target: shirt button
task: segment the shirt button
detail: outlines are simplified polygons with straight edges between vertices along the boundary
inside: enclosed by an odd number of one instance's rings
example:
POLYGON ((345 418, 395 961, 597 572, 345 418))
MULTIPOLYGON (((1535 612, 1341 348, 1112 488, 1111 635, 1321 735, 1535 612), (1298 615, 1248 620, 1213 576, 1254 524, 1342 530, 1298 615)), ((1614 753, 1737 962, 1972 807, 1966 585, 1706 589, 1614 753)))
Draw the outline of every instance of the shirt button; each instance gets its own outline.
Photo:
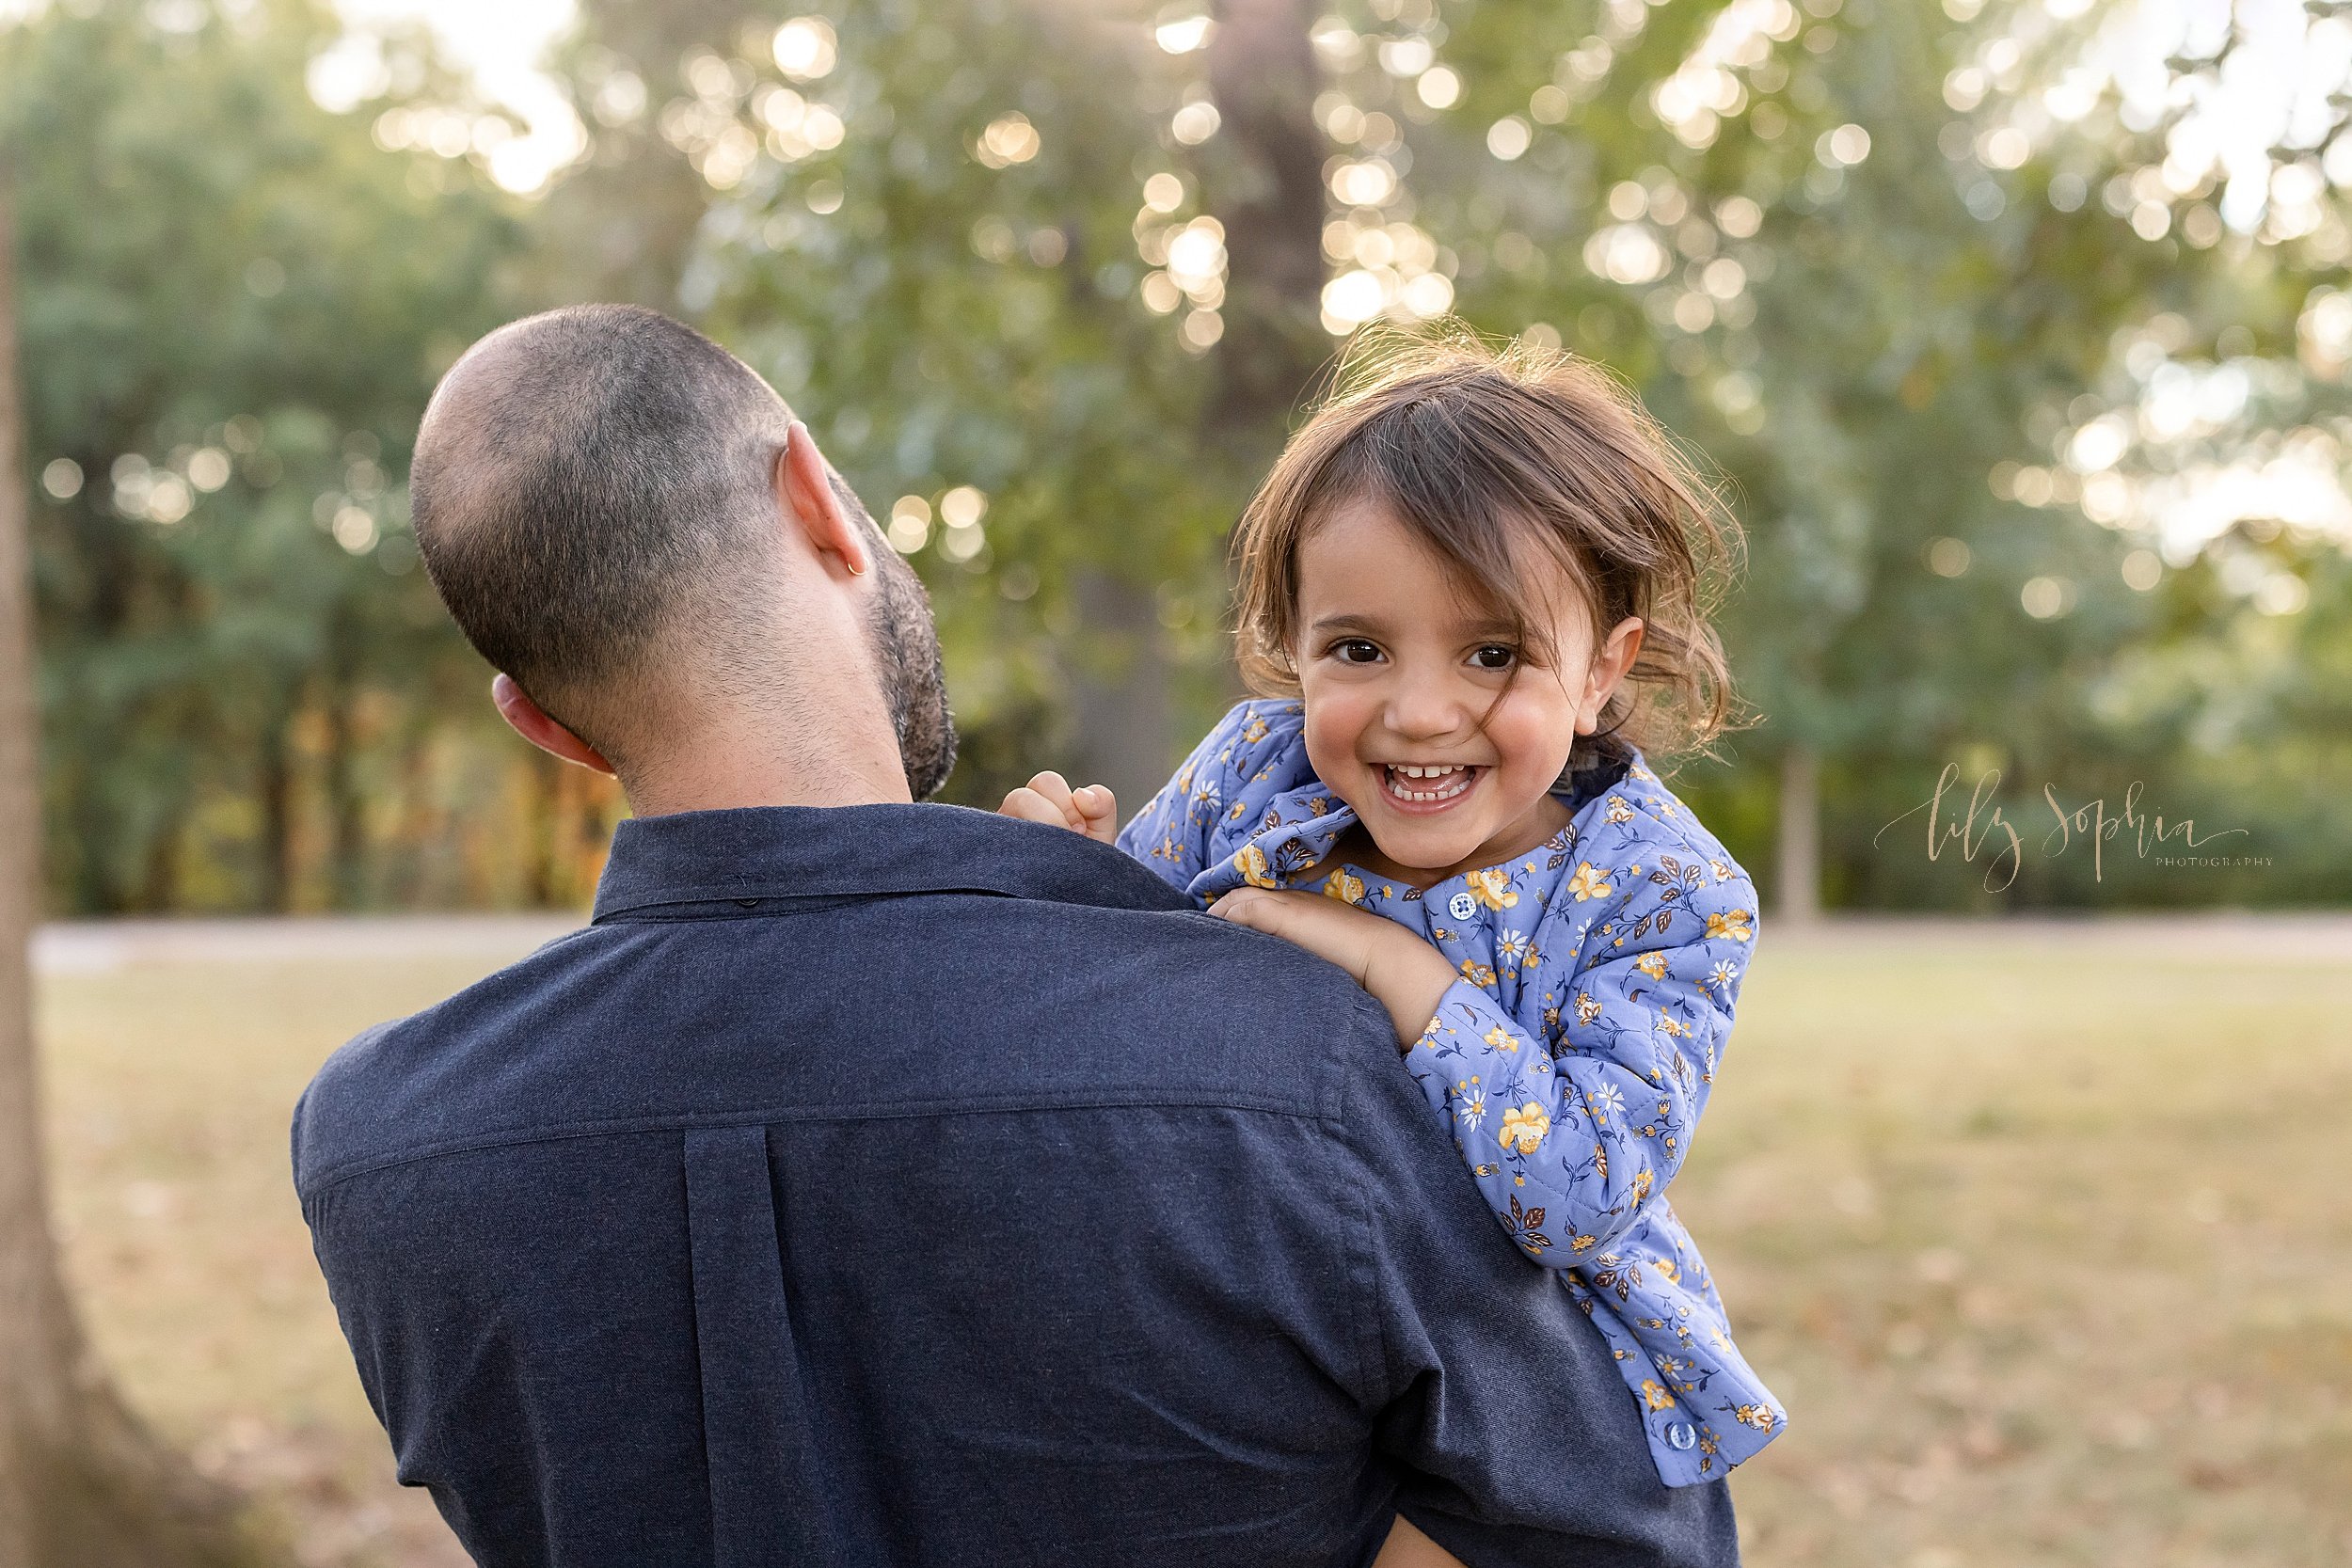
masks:
POLYGON ((1447 905, 1448 913, 1456 921, 1468 921, 1475 915, 1478 906, 1474 896, 1465 892, 1454 895, 1447 905))
POLYGON ((1692 1448, 1697 1440, 1693 1426, 1684 1422, 1675 1422, 1668 1425, 1666 1432, 1667 1440, 1677 1450, 1687 1450, 1692 1448))

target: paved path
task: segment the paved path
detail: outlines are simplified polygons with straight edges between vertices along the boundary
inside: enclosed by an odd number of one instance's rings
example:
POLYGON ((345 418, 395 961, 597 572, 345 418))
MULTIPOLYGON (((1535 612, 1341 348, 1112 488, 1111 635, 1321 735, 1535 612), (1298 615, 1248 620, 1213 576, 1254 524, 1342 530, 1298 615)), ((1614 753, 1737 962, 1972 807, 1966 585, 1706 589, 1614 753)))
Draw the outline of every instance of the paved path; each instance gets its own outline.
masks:
MULTIPOLYGON (((129 964, 158 962, 211 963, 477 956, 489 964, 504 963, 584 923, 582 915, 559 913, 450 914, 56 923, 41 928, 34 941, 35 966, 47 973, 101 973, 129 964)), ((2139 951, 2199 957, 2264 957, 2352 964, 2352 910, 2284 912, 2218 911, 1977 919, 1922 915, 1831 915, 1805 928, 1776 920, 1767 909, 1763 922, 1765 946, 1857 943, 1943 943, 2004 947, 2059 947, 2078 951, 2139 951)))
POLYGON ((158 962, 278 962, 316 959, 390 958, 478 956, 487 964, 505 963, 585 923, 585 915, 559 913, 338 916, 204 920, 143 919, 51 924, 40 929, 33 942, 34 966, 44 973, 101 973, 129 964, 158 962))

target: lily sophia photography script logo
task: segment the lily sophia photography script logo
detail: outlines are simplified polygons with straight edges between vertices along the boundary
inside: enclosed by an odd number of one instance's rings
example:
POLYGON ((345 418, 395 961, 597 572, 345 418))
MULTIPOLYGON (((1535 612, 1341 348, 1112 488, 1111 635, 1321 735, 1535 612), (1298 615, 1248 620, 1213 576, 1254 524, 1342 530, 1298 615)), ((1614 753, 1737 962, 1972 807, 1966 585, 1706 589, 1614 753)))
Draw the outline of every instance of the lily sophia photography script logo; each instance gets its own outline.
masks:
MULTIPOLYGON (((2104 795, 2070 809, 2047 782, 2040 792, 2052 822, 2038 841, 2039 851, 2052 859, 2086 842, 2094 863, 2094 880, 2103 879, 2105 855, 2109 842, 2129 828, 2128 844, 2140 860, 2165 866, 2268 865, 2268 857, 2195 853, 2213 842, 2250 832, 2240 827, 2197 834, 2194 818, 2167 819, 2140 808, 2141 781, 2135 780, 2124 792, 2120 814, 2110 816, 2104 795)), ((1998 768, 1982 770, 1962 812, 1951 799, 1962 769, 1958 763, 1946 764, 1930 799, 1884 824, 1871 841, 1879 846, 1899 824, 1925 813, 1926 849, 1931 862, 1956 848, 1961 859, 1973 865, 1986 852, 1985 885, 1989 892, 2008 888, 2019 872, 2025 852, 2024 832, 2042 819, 2036 808, 2026 824, 2013 819, 1995 797, 2002 774, 1998 768)))

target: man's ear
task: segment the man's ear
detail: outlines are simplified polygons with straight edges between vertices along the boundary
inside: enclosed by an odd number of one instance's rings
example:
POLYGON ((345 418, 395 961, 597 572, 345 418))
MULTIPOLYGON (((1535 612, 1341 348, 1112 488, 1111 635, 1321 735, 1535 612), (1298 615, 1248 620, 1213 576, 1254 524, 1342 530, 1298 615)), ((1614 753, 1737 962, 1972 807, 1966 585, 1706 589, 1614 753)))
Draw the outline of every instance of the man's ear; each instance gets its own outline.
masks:
POLYGON ((610 775, 616 771, 603 755, 545 712, 511 677, 501 672, 494 677, 491 698, 504 721, 530 743, 561 759, 610 775))
POLYGON ((868 532, 848 515, 831 482, 830 468, 804 424, 796 420, 790 423, 784 451, 777 460, 775 481, 778 499, 819 555, 833 557, 851 576, 862 576, 870 566, 868 532))

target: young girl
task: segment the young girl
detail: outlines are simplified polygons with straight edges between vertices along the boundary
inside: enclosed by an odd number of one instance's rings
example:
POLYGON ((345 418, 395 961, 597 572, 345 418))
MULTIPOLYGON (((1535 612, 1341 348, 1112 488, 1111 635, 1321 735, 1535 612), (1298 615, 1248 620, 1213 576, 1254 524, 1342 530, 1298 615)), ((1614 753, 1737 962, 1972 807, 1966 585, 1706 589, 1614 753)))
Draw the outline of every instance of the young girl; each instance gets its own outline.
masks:
MULTIPOLYGON (((1246 515, 1239 532, 1241 669, 1263 698, 1235 706, 1115 842, 1222 917, 1288 939, 1348 969, 1393 1017, 1403 1055, 1506 1231, 1531 1260, 1556 1271, 1613 1347, 1662 1479, 1674 1485, 1716 1480, 1779 1433, 1784 1412, 1733 1345, 1717 1291, 1665 1196, 1710 1089, 1756 936, 1752 880, 1647 766, 1642 747, 1692 749, 1724 728, 1728 678, 1701 595, 1702 559, 1735 534, 1660 430, 1599 374, 1563 356, 1421 341, 1394 354, 1321 409, 1293 439, 1246 515)), ((1043 774, 1006 800, 1006 812, 1111 837, 1109 792, 1043 774)))

